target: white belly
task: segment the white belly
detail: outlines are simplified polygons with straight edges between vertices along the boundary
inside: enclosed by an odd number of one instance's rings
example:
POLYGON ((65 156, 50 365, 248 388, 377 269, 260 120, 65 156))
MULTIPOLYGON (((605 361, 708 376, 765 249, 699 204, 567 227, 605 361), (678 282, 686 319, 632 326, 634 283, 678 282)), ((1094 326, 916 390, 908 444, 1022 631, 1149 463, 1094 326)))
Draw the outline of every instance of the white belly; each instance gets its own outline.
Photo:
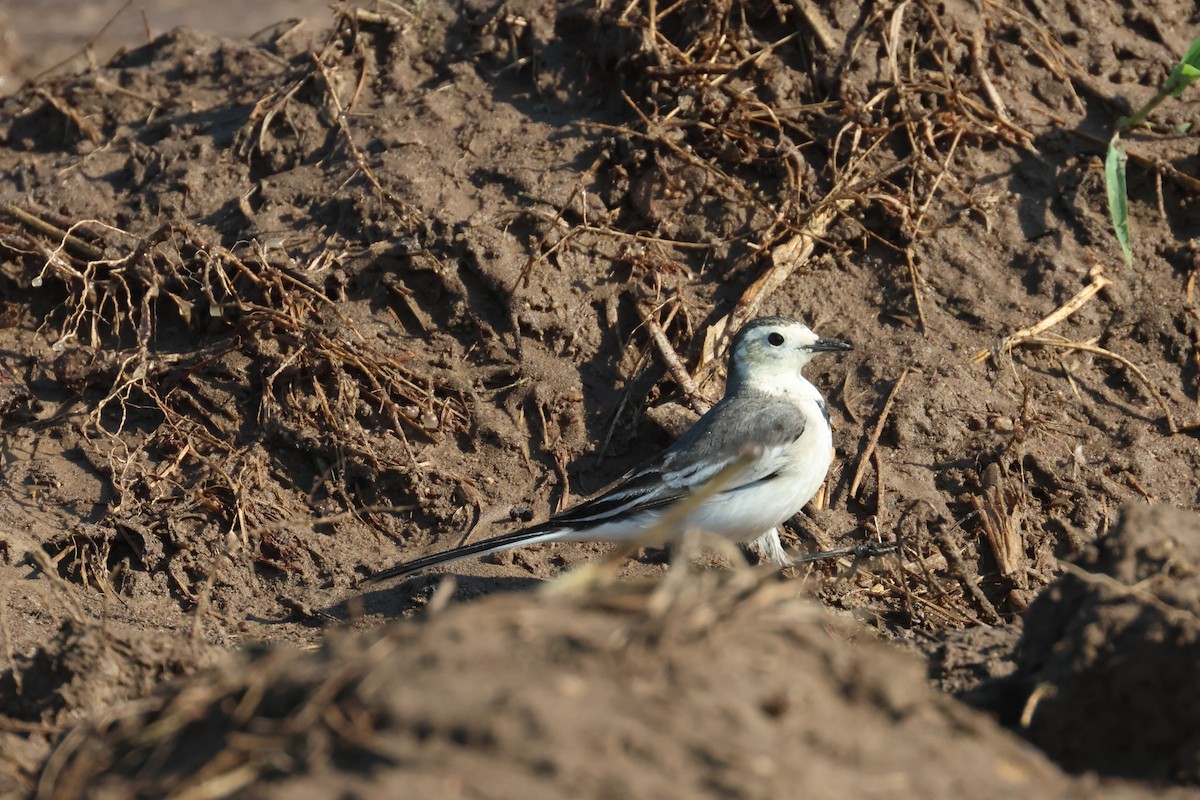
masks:
POLYGON ((717 495, 701 506, 689 521, 691 526, 738 542, 749 542, 794 516, 816 493, 824 481, 832 460, 833 450, 829 428, 815 425, 794 447, 794 451, 808 454, 804 461, 794 460, 787 464, 776 478, 746 489, 717 495))

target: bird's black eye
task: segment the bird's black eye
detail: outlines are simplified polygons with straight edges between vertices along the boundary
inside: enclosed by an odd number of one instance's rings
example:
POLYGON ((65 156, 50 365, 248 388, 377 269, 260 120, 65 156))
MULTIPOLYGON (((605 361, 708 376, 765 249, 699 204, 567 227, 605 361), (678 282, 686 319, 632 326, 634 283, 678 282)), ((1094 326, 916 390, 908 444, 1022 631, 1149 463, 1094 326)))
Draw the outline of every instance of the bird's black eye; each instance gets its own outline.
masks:
POLYGON ((767 338, 768 342, 772 345, 777 347, 782 345, 785 340, 783 335, 777 332, 771 332, 767 338))

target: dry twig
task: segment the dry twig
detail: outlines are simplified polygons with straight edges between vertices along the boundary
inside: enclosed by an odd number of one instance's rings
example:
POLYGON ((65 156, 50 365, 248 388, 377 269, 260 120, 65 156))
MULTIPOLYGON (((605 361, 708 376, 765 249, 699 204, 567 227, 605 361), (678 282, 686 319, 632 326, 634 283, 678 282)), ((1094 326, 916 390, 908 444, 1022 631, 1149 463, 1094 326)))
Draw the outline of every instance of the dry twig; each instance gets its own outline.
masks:
POLYGON ((911 368, 905 368, 890 392, 866 446, 850 485, 849 492, 849 497, 855 497, 864 474, 869 460, 877 445, 883 429, 895 399, 911 368))
POLYGON ((639 314, 659 355, 676 383, 684 393, 690 406, 700 415, 705 414, 711 406, 700 392, 662 328, 646 309, 638 306, 639 314))
POLYGON ((1133 374, 1144 387, 1161 409, 1168 428, 1172 434, 1179 433, 1181 429, 1176 423, 1169 407, 1160 393, 1138 366, 1125 357, 1090 342, 1078 342, 1046 337, 1027 337, 1020 341, 1019 345, 1053 347, 1087 352, 1113 360, 1121 364, 1133 374))
POLYGON ((935 534, 934 538, 948 563, 951 574, 957 579, 967 593, 983 613, 986 622, 993 625, 1001 623, 1003 619, 989 599, 985 595, 979 585, 978 578, 967 565, 958 548, 950 537, 948 530, 942 529, 935 534))
POLYGON ((1090 271, 1091 283, 1049 315, 1034 325, 1020 330, 1004 339, 995 351, 982 350, 975 354, 973 361, 978 362, 997 355, 1010 352, 1014 347, 1034 339, 1047 330, 1075 313, 1102 290, 1112 284, 1111 280, 1104 276, 1102 268, 1098 265, 1090 271))

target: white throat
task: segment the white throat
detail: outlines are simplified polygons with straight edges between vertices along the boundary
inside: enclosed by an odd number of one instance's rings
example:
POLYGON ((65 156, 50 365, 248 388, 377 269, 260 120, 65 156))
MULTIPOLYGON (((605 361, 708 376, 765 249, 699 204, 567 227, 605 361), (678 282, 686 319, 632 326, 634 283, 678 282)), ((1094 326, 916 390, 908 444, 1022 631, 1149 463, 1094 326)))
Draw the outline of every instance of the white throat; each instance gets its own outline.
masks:
POLYGON ((756 391, 773 396, 790 398, 797 402, 810 401, 820 404, 824 402, 820 391, 797 371, 791 374, 783 374, 777 373, 767 376, 759 376, 754 380, 747 382, 749 387, 756 391))

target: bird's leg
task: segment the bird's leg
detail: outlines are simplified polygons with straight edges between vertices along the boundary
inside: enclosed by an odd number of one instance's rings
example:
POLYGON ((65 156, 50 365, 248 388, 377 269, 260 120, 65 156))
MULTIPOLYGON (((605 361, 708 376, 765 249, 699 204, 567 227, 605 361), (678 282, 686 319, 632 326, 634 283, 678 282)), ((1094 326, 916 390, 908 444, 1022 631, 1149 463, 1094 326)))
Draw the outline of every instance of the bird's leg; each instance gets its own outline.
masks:
POLYGON ((847 557, 852 557, 857 561, 899 551, 899 542, 879 542, 869 541, 846 548, 822 551, 815 553, 805 554, 793 559, 793 563, 798 564, 812 563, 816 561, 847 557))
POLYGON ((776 565, 782 567, 792 564, 792 559, 784 550, 777 528, 772 528, 748 544, 749 548, 763 559, 767 560, 776 565))

